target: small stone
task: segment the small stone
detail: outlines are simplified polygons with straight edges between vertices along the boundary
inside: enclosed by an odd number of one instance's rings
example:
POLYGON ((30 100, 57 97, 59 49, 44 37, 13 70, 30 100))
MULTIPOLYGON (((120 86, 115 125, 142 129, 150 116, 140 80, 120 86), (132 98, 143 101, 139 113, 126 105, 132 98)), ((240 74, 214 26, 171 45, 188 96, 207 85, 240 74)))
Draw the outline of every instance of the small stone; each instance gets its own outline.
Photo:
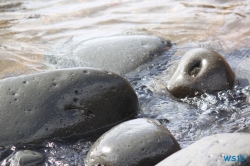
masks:
POLYGON ((227 133, 225 134, 218 134, 210 136, 205 137, 200 140, 181 150, 170 156, 159 163, 155 166, 184 166, 190 165, 199 166, 205 166, 209 165, 214 166, 220 166, 225 165, 230 166, 239 165, 250 166, 250 143, 249 145, 250 139, 250 133, 227 133), (231 161, 225 161, 225 159, 229 160, 231 161))
POLYGON ((208 49, 202 48, 198 48, 189 51, 183 55, 179 62, 176 70, 168 83, 167 88, 174 96, 179 98, 190 97, 201 94, 205 92, 210 92, 230 89, 233 88, 235 77, 234 73, 226 61, 221 55, 214 51, 208 49))
POLYGON ((148 119, 137 119, 124 122, 114 127, 110 130, 103 134, 93 145, 87 155, 85 162, 85 166, 90 166, 100 164, 111 166, 150 166, 154 165, 163 159, 180 149, 179 145, 175 139, 168 130, 157 121, 148 119))
POLYGON ((18 151, 14 156, 10 164, 10 166, 36 166, 40 165, 43 160, 44 160, 44 156, 41 153, 32 151, 30 150, 21 150, 23 151, 18 151))

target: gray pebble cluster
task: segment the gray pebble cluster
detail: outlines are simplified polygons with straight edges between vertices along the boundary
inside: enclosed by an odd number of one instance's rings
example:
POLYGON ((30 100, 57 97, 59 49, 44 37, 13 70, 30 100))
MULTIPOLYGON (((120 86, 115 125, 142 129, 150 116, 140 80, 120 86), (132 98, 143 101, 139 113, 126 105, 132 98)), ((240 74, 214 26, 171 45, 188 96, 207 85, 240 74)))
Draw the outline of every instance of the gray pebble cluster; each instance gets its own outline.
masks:
MULTIPOLYGON (((115 36, 82 43, 81 48, 76 50, 76 56, 80 59, 84 59, 93 66, 100 69, 83 67, 57 70, 0 80, 0 124, 1 128, 0 141, 1 146, 24 144, 37 144, 49 139, 69 137, 79 134, 99 134, 99 139, 94 143, 85 160, 86 166, 98 165, 113 166, 151 166, 157 164, 157 166, 176 165, 233 165, 223 160, 224 155, 244 155, 247 161, 236 163, 248 165, 250 161, 249 144, 250 138, 249 134, 225 134, 209 136, 198 141, 186 148, 181 150, 179 145, 168 129, 155 120, 142 118, 131 120, 137 115, 140 108, 136 93, 128 81, 120 76, 130 71, 150 59, 151 55, 162 50, 167 49, 171 46, 170 41, 150 36, 115 36)), ((168 83, 167 88, 173 96, 180 98, 197 95, 207 91, 215 91, 229 89, 234 85, 235 75, 223 57, 217 53, 211 50, 201 48, 188 51, 180 60, 174 73, 168 83)), ((13 155, 10 166, 21 166, 38 165, 44 160, 44 156, 40 153, 28 150, 20 150, 13 155)))

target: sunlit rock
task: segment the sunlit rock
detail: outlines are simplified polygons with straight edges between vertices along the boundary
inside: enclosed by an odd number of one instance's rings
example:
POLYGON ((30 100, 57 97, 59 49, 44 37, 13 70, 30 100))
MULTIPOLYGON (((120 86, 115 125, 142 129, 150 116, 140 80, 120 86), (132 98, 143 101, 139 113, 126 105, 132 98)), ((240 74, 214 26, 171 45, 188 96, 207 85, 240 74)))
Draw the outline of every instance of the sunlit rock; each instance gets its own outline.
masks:
POLYGON ((239 165, 243 165, 245 166, 250 165, 250 143, 249 145, 250 139, 250 134, 246 133, 228 133, 226 134, 219 134, 206 137, 175 153, 159 163, 155 166, 166 166, 171 165, 185 166, 189 165, 196 166, 208 165, 215 166, 222 166, 226 165, 228 166, 239 165))
POLYGON ((79 66, 99 68, 105 70, 114 72, 118 74, 123 75, 131 71, 137 67, 141 64, 149 60, 155 55, 160 53, 161 51, 169 49, 171 46, 171 42, 168 40, 153 36, 139 35, 129 35, 127 36, 115 36, 99 38, 89 40, 85 41, 78 45, 76 49, 73 51, 72 56, 66 55, 58 55, 54 53, 51 56, 49 52, 45 57, 45 60, 49 62, 57 65, 63 67, 72 67, 79 66))
POLYGON ((235 75, 226 61, 221 55, 214 51, 207 49, 202 48, 198 48, 189 51, 185 54, 183 56, 178 63, 178 65, 173 75, 168 83, 167 88, 175 97, 182 98, 189 96, 189 97, 194 96, 200 94, 204 92, 209 92, 222 90, 231 89, 234 84, 235 75))
POLYGON ((41 153, 29 150, 21 150, 16 153, 12 159, 11 164, 10 162, 10 166, 36 166, 44 160, 44 156, 41 153))
POLYGON ((114 127, 101 136, 94 144, 89 151, 85 161, 85 166, 91 166, 97 164, 101 164, 111 166, 151 166, 157 163, 166 157, 174 153, 180 149, 179 145, 175 139, 167 129, 155 120, 145 119, 136 119, 125 122, 114 127))
MULTIPOLYGON (((23 143, 38 142, 41 140, 57 137, 66 137, 72 134, 89 132, 119 122, 136 114, 138 110, 138 100, 135 92, 127 80, 115 74, 100 70, 88 68, 77 68, 73 69, 56 70, 41 73, 10 78, 0 80, 0 145, 23 143)), ((104 130, 106 131, 111 127, 110 127, 104 130)))

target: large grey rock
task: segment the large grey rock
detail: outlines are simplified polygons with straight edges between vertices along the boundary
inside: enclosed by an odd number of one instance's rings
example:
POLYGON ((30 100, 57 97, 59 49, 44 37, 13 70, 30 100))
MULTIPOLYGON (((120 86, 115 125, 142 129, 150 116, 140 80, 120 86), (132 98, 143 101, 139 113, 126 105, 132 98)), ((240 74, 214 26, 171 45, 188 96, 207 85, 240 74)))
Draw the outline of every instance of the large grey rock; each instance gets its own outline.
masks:
POLYGON ((94 144, 89 151, 85 161, 85 166, 91 166, 97 164, 102 164, 106 166, 151 166, 157 163, 166 157, 179 150, 180 149, 179 145, 175 139, 167 129, 155 120, 145 119, 136 119, 125 122, 114 127, 101 136, 94 144))
POLYGON ((32 151, 30 150, 21 150, 16 153, 12 159, 11 164, 10 162, 10 166, 37 166, 41 165, 41 162, 45 159, 43 155, 41 153, 32 151))
POLYGON ((98 68, 114 72, 118 74, 123 75, 139 66, 141 64, 149 60, 153 55, 158 53, 171 47, 171 44, 169 40, 162 39, 158 37, 153 36, 137 35, 129 35, 127 36, 115 36, 99 38, 85 41, 80 44, 73 52, 72 58, 64 55, 63 56, 59 56, 53 53, 52 55, 46 55, 45 59, 50 62, 64 67, 82 66, 98 68))
POLYGON ((116 123, 137 113, 138 107, 138 100, 135 92, 127 80, 115 74, 100 70, 88 68, 77 68, 73 69, 68 69, 51 71, 37 74, 22 76, 0 80, 0 145, 36 142, 45 139, 68 136, 75 133, 83 133, 92 131, 102 127, 116 123))
POLYGON ((195 166, 227 166, 239 165, 250 166, 250 134, 246 133, 228 133, 226 134, 219 134, 206 137, 175 153, 159 163, 155 166, 188 166, 186 165, 195 166), (224 161, 224 156, 231 156, 229 161, 224 161), (235 155, 237 157, 231 157, 235 155), (235 159, 237 161, 231 161, 235 159))
POLYGON ((183 55, 179 62, 176 70, 168 83, 167 88, 175 97, 183 98, 189 96, 189 97, 197 95, 202 93, 206 91, 209 92, 229 89, 233 88, 235 76, 234 73, 226 61, 221 55, 214 51, 207 49, 202 48, 198 48, 189 51, 183 55))

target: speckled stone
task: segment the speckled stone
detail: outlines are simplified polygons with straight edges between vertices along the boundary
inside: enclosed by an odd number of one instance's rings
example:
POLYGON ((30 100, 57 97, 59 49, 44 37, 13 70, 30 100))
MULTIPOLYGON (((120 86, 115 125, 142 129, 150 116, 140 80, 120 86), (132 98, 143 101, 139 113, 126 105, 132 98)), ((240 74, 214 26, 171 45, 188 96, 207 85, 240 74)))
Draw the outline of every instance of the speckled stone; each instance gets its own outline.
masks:
POLYGON ((57 137, 66 137, 73 134, 90 132, 100 128, 106 129, 101 134, 108 130, 117 123, 127 118, 132 118, 137 112, 139 108, 138 100, 135 92, 127 80, 116 74, 97 69, 85 68, 76 68, 72 69, 67 69, 50 71, 41 73, 16 77, 0 80, 0 144, 5 145, 21 143, 32 143, 39 142, 45 139, 49 139, 57 137))
POLYGON ((234 73, 224 58, 219 54, 215 51, 203 48, 196 48, 198 49, 193 49, 184 54, 178 63, 177 69, 176 70, 167 85, 167 88, 174 96, 179 98, 190 97, 206 92, 210 92, 230 89, 234 86, 235 77, 234 73))
POLYGON ((10 166, 37 166, 41 165, 41 162, 45 159, 43 155, 41 153, 29 150, 21 150, 23 151, 18 151, 14 156, 11 161, 10 166))
POLYGON ((174 153, 180 149, 179 145, 175 139, 168 130, 157 121, 148 119, 137 119, 124 122, 114 127, 101 136, 93 145, 88 153, 85 162, 85 166, 91 166, 97 164, 101 164, 107 166, 151 166, 157 163, 166 157, 174 153))
POLYGON ((226 134, 218 134, 206 137, 175 153, 159 163, 156 166, 186 166, 188 165, 193 166, 237 166, 235 165, 244 166, 250 166, 250 134, 246 133, 228 133, 226 134), (236 161, 230 161, 234 159, 232 157, 229 161, 224 161, 224 155, 232 156, 236 156, 236 161), (240 161, 244 161, 244 157, 246 160, 245 162, 238 162, 240 161))

